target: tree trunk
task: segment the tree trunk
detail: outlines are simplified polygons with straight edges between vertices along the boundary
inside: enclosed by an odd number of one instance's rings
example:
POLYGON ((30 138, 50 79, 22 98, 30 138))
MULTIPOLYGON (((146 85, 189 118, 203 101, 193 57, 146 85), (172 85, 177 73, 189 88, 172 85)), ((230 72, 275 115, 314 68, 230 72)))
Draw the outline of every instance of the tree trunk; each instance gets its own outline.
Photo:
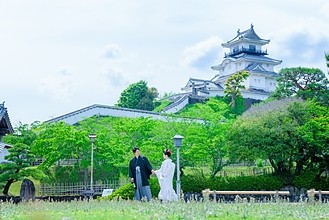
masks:
POLYGON ((232 94, 231 99, 231 108, 234 109, 235 109, 235 108, 236 102, 235 104, 236 100, 236 95, 234 94, 232 94))
POLYGON ((5 196, 8 196, 8 192, 10 187, 14 180, 15 179, 10 179, 8 180, 7 181, 7 182, 4 188, 3 193, 5 196))

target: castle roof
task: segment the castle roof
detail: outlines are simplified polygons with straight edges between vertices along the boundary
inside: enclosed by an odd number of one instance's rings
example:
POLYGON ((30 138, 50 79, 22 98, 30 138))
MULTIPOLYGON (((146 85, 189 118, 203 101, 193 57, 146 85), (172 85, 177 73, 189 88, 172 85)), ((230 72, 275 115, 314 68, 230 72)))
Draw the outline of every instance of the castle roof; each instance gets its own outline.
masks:
POLYGON ((251 54, 242 53, 237 55, 229 57, 223 60, 222 63, 211 67, 212 70, 218 70, 223 66, 224 66, 227 61, 235 62, 239 60, 247 60, 253 62, 275 64, 273 65, 278 65, 282 63, 282 61, 264 56, 260 56, 251 54))
POLYGON ((4 103, 0 104, 0 135, 3 134, 10 134, 14 132, 13 128, 11 124, 7 110, 8 109, 4 107, 4 103))
POLYGON ((268 71, 264 68, 262 67, 261 63, 257 62, 254 62, 250 64, 244 69, 250 72, 255 72, 267 75, 272 75, 270 76, 278 77, 279 75, 279 74, 273 71, 268 71))
POLYGON ((240 32, 240 29, 238 29, 237 34, 234 38, 230 40, 225 43, 222 44, 223 47, 228 47, 232 44, 239 41, 250 41, 257 42, 264 45, 265 44, 267 44, 271 41, 269 40, 263 39, 258 36, 254 30, 253 26, 251 23, 251 27, 248 29, 244 31, 240 32))
POLYGON ((210 85, 212 85, 212 87, 217 87, 221 89, 223 89, 223 87, 219 84, 211 80, 200 79, 194 78, 190 78, 184 88, 192 87, 195 88, 199 88, 206 87, 210 85))

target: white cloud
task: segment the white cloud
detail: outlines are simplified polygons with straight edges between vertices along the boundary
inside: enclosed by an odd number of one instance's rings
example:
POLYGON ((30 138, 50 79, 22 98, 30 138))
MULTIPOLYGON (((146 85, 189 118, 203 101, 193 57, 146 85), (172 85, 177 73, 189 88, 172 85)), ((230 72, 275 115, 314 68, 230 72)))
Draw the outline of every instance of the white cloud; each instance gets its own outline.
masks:
POLYGON ((215 64, 214 61, 217 60, 222 53, 222 47, 220 46, 223 41, 220 38, 216 37, 211 37, 203 41, 196 43, 196 44, 186 48, 183 52, 182 57, 182 61, 183 65, 198 68, 204 69, 206 67, 210 68, 210 66, 215 64))
POLYGON ((329 12, 328 14, 329 10, 329 3, 325 4, 320 10, 320 13, 325 16, 328 17, 329 17, 329 12))
POLYGON ((65 69, 63 69, 59 71, 60 74, 53 75, 49 75, 41 79, 40 82, 38 89, 39 93, 55 101, 65 102, 71 100, 71 98, 76 88, 75 87, 73 78, 69 71, 65 69))
POLYGON ((103 55, 105 58, 116 58, 120 55, 121 51, 121 49, 118 45, 114 44, 109 44, 107 45, 106 45, 104 50, 103 55))
POLYGON ((271 43, 268 47, 269 54, 275 58, 283 60, 282 67, 292 67, 296 66, 315 67, 319 68, 323 66, 324 60, 324 52, 329 49, 329 32, 327 31, 329 27, 328 23, 314 19, 304 20, 306 19, 298 19, 294 25, 284 27, 277 31, 272 33, 271 43))

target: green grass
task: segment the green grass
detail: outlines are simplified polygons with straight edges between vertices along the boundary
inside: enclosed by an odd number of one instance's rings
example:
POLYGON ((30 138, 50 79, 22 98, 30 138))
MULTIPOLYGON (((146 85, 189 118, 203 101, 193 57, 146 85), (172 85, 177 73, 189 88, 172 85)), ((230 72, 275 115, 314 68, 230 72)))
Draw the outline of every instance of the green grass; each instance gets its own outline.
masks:
POLYGON ((33 203, 21 203, 17 205, 6 203, 1 204, 0 220, 28 220, 26 219, 41 220, 61 219, 63 220, 82 220, 123 219, 121 220, 130 219, 231 219, 283 219, 287 220, 294 219, 329 219, 328 204, 294 203, 283 202, 275 203, 227 203, 199 202, 183 203, 185 202, 161 203, 156 200, 151 202, 119 201, 78 201, 59 203, 54 203, 38 201, 33 203))
MULTIPOLYGON (((22 182, 23 181, 19 181, 12 183, 9 189, 9 195, 14 196, 19 196, 20 194, 20 190, 22 182)), ((41 194, 40 185, 40 181, 34 179, 30 177, 27 179, 29 179, 34 183, 36 190, 36 196, 40 196, 41 194)), ((1 193, 2 195, 2 191, 1 189, 1 193)))
POLYGON ((163 100, 160 105, 156 107, 153 111, 156 112, 160 112, 161 111, 166 107, 172 103, 172 101, 168 100, 163 100))

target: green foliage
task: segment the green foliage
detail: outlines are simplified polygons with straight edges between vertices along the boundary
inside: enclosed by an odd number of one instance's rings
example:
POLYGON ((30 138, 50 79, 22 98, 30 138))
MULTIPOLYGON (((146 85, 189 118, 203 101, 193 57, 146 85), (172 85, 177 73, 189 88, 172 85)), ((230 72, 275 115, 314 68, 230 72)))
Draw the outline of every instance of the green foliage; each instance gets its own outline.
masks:
POLYGON ((134 187, 132 183, 128 183, 128 184, 122 186, 118 189, 116 190, 111 194, 105 197, 99 198, 102 200, 109 200, 118 199, 120 198, 126 200, 132 200, 134 196, 134 187))
POLYGON ((220 190, 224 191, 226 190, 231 191, 242 190, 250 191, 265 190, 279 190, 284 186, 284 182, 279 178, 271 175, 253 176, 228 177, 219 177, 211 178, 198 175, 196 176, 192 176, 186 175, 188 176, 183 176, 181 180, 181 184, 183 192, 200 192, 205 189, 216 190, 220 190))
POLYGON ((214 176, 227 164, 223 162, 223 158, 225 158, 226 154, 224 147, 226 143, 226 133, 230 125, 232 120, 235 116, 232 112, 230 107, 223 99, 215 97, 217 98, 211 98, 204 104, 199 103, 187 108, 180 113, 180 115, 200 118, 205 119, 204 125, 191 125, 186 131, 186 136, 190 138, 193 142, 188 142, 184 147, 183 155, 186 154, 186 158, 188 158, 189 163, 184 165, 193 166, 199 166, 206 165, 210 167, 211 171, 211 176, 214 176))
POLYGON ((329 190, 329 181, 327 177, 321 177, 320 180, 317 176, 317 171, 308 171, 299 176, 295 178, 294 184, 297 188, 302 189, 313 189, 325 191, 329 190))
POLYGON ((314 99, 318 102, 324 105, 329 106, 329 81, 324 73, 320 69, 314 68, 310 68, 298 67, 296 68, 285 68, 281 69, 279 73, 280 77, 277 79, 278 83, 278 87, 272 96, 278 99, 288 97, 295 96, 299 97, 303 99, 314 99))
POLYGON ((259 167, 263 167, 263 160, 261 159, 257 159, 256 162, 256 166, 259 167))
POLYGON ((327 153, 327 148, 328 138, 324 136, 328 133, 328 109, 313 102, 303 102, 295 101, 288 105, 284 105, 279 109, 260 112, 254 112, 254 114, 239 118, 232 126, 227 134, 229 158, 234 161, 254 161, 257 159, 265 159, 269 160, 276 173, 288 173, 292 175, 299 175, 307 168, 319 165, 319 161, 324 162, 324 158, 327 153))
POLYGON ((239 115, 241 115, 245 112, 246 108, 246 104, 245 99, 241 96, 237 96, 235 99, 235 104, 233 109, 231 104, 232 102, 232 101, 230 96, 228 95, 222 98, 218 98, 227 104, 227 105, 232 107, 230 108, 231 114, 231 116, 235 117, 239 115))
MULTIPOLYGON (((83 158, 87 153, 85 152, 90 152, 90 144, 87 131, 83 130, 79 130, 75 127, 67 124, 63 122, 54 123, 53 124, 45 123, 40 126, 38 130, 38 135, 37 139, 33 143, 31 149, 35 154, 41 158, 43 158, 43 162, 40 167, 44 170, 47 170, 60 160, 71 159, 77 159, 83 158)), ((81 164, 82 167, 86 167, 88 164, 81 164)))
MULTIPOLYGON (((122 186, 118 189, 108 196, 100 198, 100 200, 119 200, 119 198, 126 200, 133 200, 134 194, 134 187, 132 183, 128 183, 128 184, 122 186)), ((157 178, 151 178, 150 181, 150 187, 152 195, 153 198, 157 198, 160 188, 157 178)))
POLYGON ((244 70, 242 70, 230 76, 226 82, 225 83, 225 88, 224 92, 226 97, 230 97, 231 98, 231 102, 230 104, 233 110, 234 108, 235 110, 237 96, 238 97, 241 96, 241 89, 245 89, 245 86, 242 84, 249 76, 250 75, 248 71, 244 70))
POLYGON ((6 195, 8 192, 12 183, 21 180, 30 176, 34 177, 36 179, 46 179, 47 177, 41 170, 31 167, 30 164, 36 160, 35 154, 32 151, 30 146, 36 138, 36 134, 32 130, 33 127, 37 125, 34 123, 30 126, 23 124, 19 124, 19 127, 15 128, 15 134, 5 136, 4 140, 13 146, 9 150, 9 155, 5 156, 5 159, 10 162, 0 164, 0 182, 3 187, 4 185, 3 192, 6 195))
POLYGON ((325 178, 321 178, 319 181, 316 177, 317 172, 307 172, 297 177, 293 180, 288 180, 280 176, 265 175, 259 176, 250 176, 228 177, 219 177, 211 178, 200 175, 186 175, 181 178, 181 183, 183 192, 200 192, 205 189, 215 190, 230 191, 241 191, 245 190, 248 191, 267 190, 271 191, 275 190, 279 190, 287 185, 292 185, 300 189, 310 189, 314 188, 318 190, 329 190, 329 181, 325 178))
POLYGON ((156 106, 156 108, 152 111, 156 112, 160 112, 166 107, 172 103, 172 101, 168 100, 164 100, 160 102, 158 106, 156 106))
POLYGON ((198 103, 191 105, 189 105, 178 113, 179 116, 183 116, 195 118, 200 118, 206 120, 212 120, 215 115, 216 120, 222 120, 231 119, 235 118, 235 116, 231 110, 229 105, 227 104, 223 98, 217 97, 211 97, 204 103, 198 103))
POLYGON ((152 87, 151 88, 147 87, 147 83, 142 80, 138 82, 130 85, 122 92, 118 102, 117 106, 127 108, 138 109, 143 110, 147 110, 151 111, 155 108, 154 104, 155 98, 157 98, 159 94, 158 93, 156 88, 152 87))

